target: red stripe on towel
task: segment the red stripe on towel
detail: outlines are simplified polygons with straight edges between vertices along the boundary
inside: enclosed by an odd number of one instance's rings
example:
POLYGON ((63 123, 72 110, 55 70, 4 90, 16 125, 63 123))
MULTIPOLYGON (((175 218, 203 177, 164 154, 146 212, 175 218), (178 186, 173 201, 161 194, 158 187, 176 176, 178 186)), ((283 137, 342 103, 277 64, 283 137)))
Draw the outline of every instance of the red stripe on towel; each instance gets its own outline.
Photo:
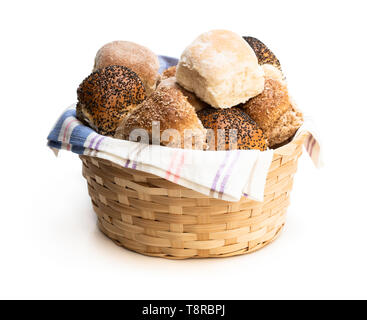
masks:
POLYGON ((166 176, 165 179, 169 180, 169 179, 172 174, 172 172, 171 171, 174 165, 175 160, 177 156, 177 152, 176 154, 175 152, 172 158, 169 166, 166 172, 166 176))
POLYGON ((185 159, 185 155, 186 154, 182 153, 180 161, 178 166, 176 170, 176 175, 175 173, 173 182, 177 183, 177 182, 180 177, 180 173, 184 163, 185 159))
POLYGON ((70 121, 66 126, 64 130, 63 141, 64 142, 66 142, 66 135, 70 126, 71 126, 71 124, 79 120, 76 119, 74 119, 70 121))

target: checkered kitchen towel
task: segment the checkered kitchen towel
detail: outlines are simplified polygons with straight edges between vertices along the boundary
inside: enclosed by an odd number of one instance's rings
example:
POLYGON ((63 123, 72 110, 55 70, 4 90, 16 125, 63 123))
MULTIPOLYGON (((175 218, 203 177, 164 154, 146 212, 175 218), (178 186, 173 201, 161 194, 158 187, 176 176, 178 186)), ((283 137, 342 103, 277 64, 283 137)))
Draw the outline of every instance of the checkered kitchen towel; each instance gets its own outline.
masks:
MULTIPOLYGON (((257 150, 209 151, 188 150, 164 147, 156 145, 149 145, 117 139, 100 135, 90 128, 82 124, 76 117, 75 105, 71 105, 60 117, 48 137, 48 146, 57 152, 61 149, 71 151, 78 154, 92 156, 109 160, 124 167, 135 169, 156 175, 183 186, 213 197, 230 201, 237 201, 244 195, 254 200, 262 202, 267 173, 273 157, 273 150, 261 152, 257 150)), ((315 164, 319 164, 319 144, 312 136, 307 141, 307 150, 314 160, 315 164)), ((169 66, 177 64, 177 59, 160 56, 161 71, 169 66)))

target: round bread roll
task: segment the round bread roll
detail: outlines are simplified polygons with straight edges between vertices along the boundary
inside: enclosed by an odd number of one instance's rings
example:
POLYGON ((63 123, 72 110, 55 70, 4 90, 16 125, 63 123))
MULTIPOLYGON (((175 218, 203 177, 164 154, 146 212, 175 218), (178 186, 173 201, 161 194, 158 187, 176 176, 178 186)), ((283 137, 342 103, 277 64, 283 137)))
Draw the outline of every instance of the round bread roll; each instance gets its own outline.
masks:
POLYGON ((116 131, 115 138, 129 140, 130 134, 136 129, 142 129, 149 134, 150 143, 157 143, 153 141, 153 121, 159 122, 160 144, 167 146, 183 148, 189 145, 193 146, 195 143, 195 148, 202 149, 204 145, 206 132, 196 113, 194 108, 188 103, 187 99, 178 89, 164 87, 158 89, 139 106, 127 116, 116 131), (192 136, 185 134, 185 130, 192 130, 192 136), (169 135, 172 129, 176 135, 169 135))
POLYGON ((245 110, 256 122, 260 127, 266 133, 272 128, 274 124, 285 112, 291 108, 291 104, 289 99, 287 87, 280 82, 272 79, 266 79, 265 84, 264 90, 262 93, 248 101, 244 106, 245 110))
POLYGON ((177 66, 172 66, 163 71, 162 75, 161 76, 161 80, 167 79, 168 78, 175 77, 177 66))
POLYGON ((91 128, 95 129, 98 133, 105 135, 114 135, 117 126, 127 114, 146 98, 144 86, 137 74, 126 67, 122 66, 110 66, 94 72, 81 83, 77 91, 78 101, 76 109, 78 119, 88 124, 91 128))
POLYGON ((206 129, 211 129, 214 131, 214 135, 207 134, 207 140, 210 150, 230 150, 234 148, 244 150, 255 149, 263 151, 267 149, 265 138, 261 129, 257 125, 246 113, 241 107, 234 107, 227 109, 216 109, 209 107, 198 112, 198 116, 202 123, 206 129), (232 131, 236 129, 237 133, 232 131), (217 130, 223 130, 222 132, 217 130))
POLYGON ((186 97, 188 102, 194 107, 195 111, 199 111, 204 108, 209 107, 207 106, 209 105, 202 101, 198 98, 192 93, 186 90, 179 85, 176 80, 176 77, 172 77, 162 80, 158 86, 158 89, 166 87, 167 88, 173 88, 180 91, 186 97))
POLYGON ((263 131, 270 147, 273 147, 290 138, 295 131, 295 127, 299 128, 298 123, 299 121, 297 113, 292 112, 293 108, 293 104, 289 97, 287 88, 284 82, 274 80, 269 78, 265 80, 265 87, 263 92, 250 100, 243 106, 245 110, 256 122, 263 131), (293 119, 294 114, 297 118, 297 119, 293 119), (279 128, 280 125, 283 128, 279 128))
POLYGON ((185 49, 178 64, 176 74, 177 82, 188 91, 193 92, 202 100, 215 108, 228 108, 245 102, 262 92, 264 85, 264 74, 258 63, 255 53, 247 43, 238 35, 232 32, 224 30, 214 30, 201 35, 185 49))
POLYGON ((149 95, 155 90, 157 82, 160 76, 158 72, 159 66, 158 58, 150 49, 135 43, 127 41, 114 41, 107 44, 100 48, 95 57, 94 71, 98 69, 113 65, 121 65, 127 67, 138 74, 144 85, 147 95, 149 95))
POLYGON ((296 132, 301 126, 303 123, 303 117, 302 113, 293 106, 292 108, 286 111, 276 122, 273 127, 268 133, 268 139, 270 148, 275 148, 279 147, 285 143, 287 143, 291 137, 293 137, 296 132))
POLYGON ((260 65, 268 64, 272 65, 281 71, 281 66, 279 61, 273 52, 262 42, 256 38, 248 36, 243 37, 243 38, 251 47, 255 53, 257 58, 260 65))

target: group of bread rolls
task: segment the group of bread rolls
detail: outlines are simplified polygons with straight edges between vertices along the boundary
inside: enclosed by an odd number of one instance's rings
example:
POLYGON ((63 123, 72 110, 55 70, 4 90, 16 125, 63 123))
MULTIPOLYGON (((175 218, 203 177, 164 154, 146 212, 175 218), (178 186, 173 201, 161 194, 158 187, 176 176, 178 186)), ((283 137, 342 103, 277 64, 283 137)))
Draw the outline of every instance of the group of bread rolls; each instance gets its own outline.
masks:
POLYGON ((252 37, 242 37, 230 31, 222 30, 214 30, 200 35, 183 52, 177 66, 173 66, 159 74, 159 64, 158 57, 146 47, 127 41, 114 41, 103 46, 96 54, 93 72, 81 83, 78 89, 77 118, 101 134, 128 140, 135 129, 142 129, 146 131, 152 144, 154 124, 159 123, 158 131, 161 136, 158 141, 161 145, 180 147, 193 146, 192 139, 200 143, 195 145, 211 150, 228 150, 232 148, 265 150, 269 148, 275 148, 289 141, 303 122, 302 113, 297 109, 289 96, 285 79, 278 59, 261 41, 252 37), (185 132, 189 129, 194 132, 189 141, 185 132), (168 129, 173 129, 177 136, 165 133, 168 129))

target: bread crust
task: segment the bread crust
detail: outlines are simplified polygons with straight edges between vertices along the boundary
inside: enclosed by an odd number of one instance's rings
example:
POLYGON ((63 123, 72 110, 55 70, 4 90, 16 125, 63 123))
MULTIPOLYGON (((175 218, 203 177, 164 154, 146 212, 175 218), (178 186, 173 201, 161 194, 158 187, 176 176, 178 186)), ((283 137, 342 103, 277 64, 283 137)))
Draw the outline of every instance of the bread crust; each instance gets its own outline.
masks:
POLYGON ((167 78, 161 81, 159 85, 158 84, 158 89, 166 87, 169 88, 173 88, 180 91, 187 99, 188 102, 194 107, 195 111, 199 111, 209 106, 207 104, 199 99, 199 98, 195 96, 195 94, 186 90, 177 83, 176 77, 172 76, 174 77, 167 78))
POLYGON ((175 77, 177 66, 172 66, 163 71, 162 76, 161 74, 161 79, 162 81, 169 78, 174 77, 175 77))
POLYGON ((244 36, 243 39, 248 43, 255 53, 257 58, 260 65, 268 64, 272 65, 278 69, 278 70, 282 71, 280 62, 273 52, 261 41, 258 39, 254 37, 248 36, 244 36))
POLYGON ((198 116, 205 128, 214 130, 214 136, 208 135, 208 144, 211 150, 229 150, 233 147, 233 143, 236 144, 236 148, 242 150, 247 150, 254 149, 263 151, 267 149, 265 138, 261 129, 257 125, 245 112, 241 107, 234 107, 227 109, 216 109, 209 107, 198 112, 198 116), (220 138, 217 138, 220 132, 217 130, 225 130, 224 137, 224 145, 219 145, 220 138), (230 130, 237 130, 237 135, 233 134, 230 130))
POLYGON ((118 125, 128 113, 132 110, 146 98, 144 86, 142 82, 135 72, 123 66, 110 66, 95 71, 84 80, 80 85, 77 91, 78 100, 77 107, 77 117, 82 121, 94 129, 99 133, 105 135, 114 135, 116 129, 118 125))
MULTIPOLYGON (((152 122, 157 120, 160 124, 160 136, 166 129, 172 129, 177 130, 180 135, 181 140, 181 144, 176 146, 183 148, 185 145, 185 129, 192 129, 203 143, 206 132, 194 109, 183 94, 178 90, 174 88, 163 87, 158 89, 137 108, 127 116, 116 131, 115 138, 128 140, 131 132, 135 129, 142 129, 147 131, 152 142, 152 122)), ((171 143, 175 144, 175 141, 161 141, 162 146, 171 143)))
POLYGON ((291 108, 291 105, 289 100, 288 91, 286 86, 280 82, 272 79, 266 79, 265 82, 264 90, 262 93, 248 101, 244 106, 245 110, 249 115, 260 127, 264 132, 267 136, 267 132, 271 130, 275 123, 285 112, 291 108))
POLYGON ((188 91, 193 92, 203 101, 216 108, 228 108, 242 103, 262 92, 264 85, 263 71, 258 64, 256 56, 254 52, 248 44, 238 35, 232 32, 224 30, 214 30, 201 35, 196 39, 186 48, 181 56, 176 73, 177 82, 188 91))
POLYGON ((285 78, 283 74, 279 69, 274 66, 270 64, 265 64, 261 65, 261 67, 263 70, 265 79, 272 79, 280 82, 284 82, 285 84, 285 78))
POLYGON ((282 81, 267 78, 265 81, 265 87, 263 92, 259 95, 253 98, 242 106, 245 110, 256 122, 263 131, 270 147, 273 148, 279 145, 291 137, 302 124, 303 120, 302 113, 296 109, 293 102, 289 96, 286 84, 282 81))
POLYGON ((303 123, 303 117, 302 113, 293 106, 292 108, 286 111, 276 122, 273 127, 268 133, 269 148, 276 148, 282 145, 283 143, 288 141, 292 137, 293 137, 296 132, 301 126, 303 123))
POLYGON ((158 72, 159 68, 159 61, 157 56, 149 49, 133 42, 125 41, 113 41, 100 48, 96 54, 94 66, 94 71, 98 69, 113 65, 121 65, 127 67, 136 73, 142 81, 145 87, 147 96, 149 95, 155 90, 157 82, 160 76, 158 72))

